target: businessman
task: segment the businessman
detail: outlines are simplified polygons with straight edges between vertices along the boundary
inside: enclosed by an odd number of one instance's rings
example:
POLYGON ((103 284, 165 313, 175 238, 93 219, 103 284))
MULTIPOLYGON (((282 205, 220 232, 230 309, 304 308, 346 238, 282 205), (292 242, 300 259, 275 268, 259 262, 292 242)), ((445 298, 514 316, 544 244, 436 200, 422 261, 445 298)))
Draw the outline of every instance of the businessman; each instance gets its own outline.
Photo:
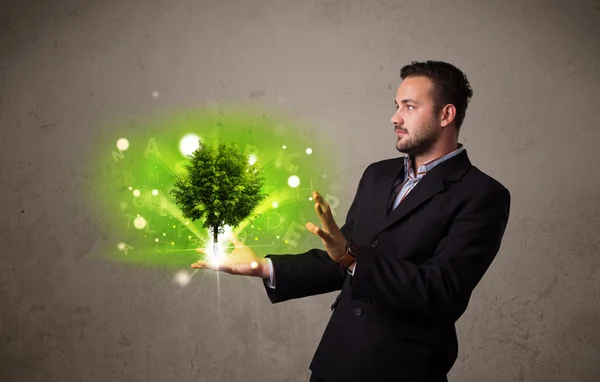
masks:
POLYGON ((466 310, 471 294, 498 253, 509 217, 510 193, 503 185, 471 164, 465 147, 458 143, 458 136, 473 92, 465 74, 453 65, 439 61, 411 62, 401 69, 401 81, 395 96, 396 111, 391 118, 395 133, 397 150, 406 155, 373 163, 363 173, 344 225, 340 228, 333 218, 330 207, 318 192, 314 193, 315 209, 321 226, 308 222, 306 228, 322 239, 324 250, 314 249, 302 254, 270 255, 262 258, 236 239, 230 262, 217 266, 201 261, 191 266, 263 278, 267 295, 272 303, 342 290, 332 306, 333 312, 310 365, 312 381, 338 382, 371 381, 436 382, 447 381, 447 374, 457 359, 458 347, 455 323, 466 310))

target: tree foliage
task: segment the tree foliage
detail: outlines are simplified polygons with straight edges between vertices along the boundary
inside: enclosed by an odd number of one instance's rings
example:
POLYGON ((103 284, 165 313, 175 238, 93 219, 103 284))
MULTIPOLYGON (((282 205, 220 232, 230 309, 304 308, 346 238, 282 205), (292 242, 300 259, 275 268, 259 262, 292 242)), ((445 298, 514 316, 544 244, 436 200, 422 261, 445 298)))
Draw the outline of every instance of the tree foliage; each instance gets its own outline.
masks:
POLYGON ((215 243, 217 243, 217 233, 223 233, 223 227, 227 225, 235 227, 245 220, 266 196, 261 191, 264 179, 256 165, 250 165, 248 156, 240 152, 237 145, 228 143, 220 143, 216 148, 201 143, 200 147, 189 156, 190 163, 184 167, 188 170, 179 176, 170 193, 175 197, 176 203, 181 209, 183 216, 192 220, 204 220, 203 227, 212 231, 215 243))

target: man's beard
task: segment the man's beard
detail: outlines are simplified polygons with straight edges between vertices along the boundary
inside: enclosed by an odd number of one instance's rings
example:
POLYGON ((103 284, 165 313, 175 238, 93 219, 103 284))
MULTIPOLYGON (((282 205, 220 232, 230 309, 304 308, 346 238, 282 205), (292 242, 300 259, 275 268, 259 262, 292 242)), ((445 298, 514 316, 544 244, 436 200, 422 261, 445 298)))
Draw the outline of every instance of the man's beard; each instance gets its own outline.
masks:
POLYGON ((434 145, 437 141, 439 137, 439 134, 434 127, 435 119, 428 121, 421 131, 403 137, 397 141, 396 146, 398 151, 414 157, 417 156, 423 155, 431 151, 434 145))

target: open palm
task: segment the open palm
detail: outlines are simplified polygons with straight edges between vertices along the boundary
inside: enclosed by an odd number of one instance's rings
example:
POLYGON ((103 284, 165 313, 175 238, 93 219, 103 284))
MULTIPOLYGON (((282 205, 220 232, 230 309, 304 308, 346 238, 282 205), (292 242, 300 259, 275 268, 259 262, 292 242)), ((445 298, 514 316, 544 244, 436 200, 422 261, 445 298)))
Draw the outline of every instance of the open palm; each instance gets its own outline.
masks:
MULTIPOLYGON (((191 267, 197 269, 209 269, 237 275, 255 276, 259 277, 263 274, 265 259, 261 259, 253 250, 242 242, 233 234, 230 240, 235 246, 232 252, 226 255, 223 260, 218 263, 208 259, 200 260, 192 264, 191 267)), ((197 251, 207 255, 206 250, 201 248, 197 251)))

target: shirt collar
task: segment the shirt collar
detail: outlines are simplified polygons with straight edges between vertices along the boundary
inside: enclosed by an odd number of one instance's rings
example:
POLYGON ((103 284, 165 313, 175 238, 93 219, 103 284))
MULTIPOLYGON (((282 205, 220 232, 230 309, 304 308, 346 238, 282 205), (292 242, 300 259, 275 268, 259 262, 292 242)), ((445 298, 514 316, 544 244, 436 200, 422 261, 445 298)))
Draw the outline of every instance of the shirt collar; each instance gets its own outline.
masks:
POLYGON ((429 161, 420 166, 417 171, 417 175, 415 177, 413 170, 413 158, 409 155, 405 156, 404 160, 404 164, 405 174, 408 174, 408 177, 420 179, 429 171, 433 168, 440 163, 457 155, 465 150, 464 146, 459 143, 458 148, 442 157, 435 159, 429 161))

